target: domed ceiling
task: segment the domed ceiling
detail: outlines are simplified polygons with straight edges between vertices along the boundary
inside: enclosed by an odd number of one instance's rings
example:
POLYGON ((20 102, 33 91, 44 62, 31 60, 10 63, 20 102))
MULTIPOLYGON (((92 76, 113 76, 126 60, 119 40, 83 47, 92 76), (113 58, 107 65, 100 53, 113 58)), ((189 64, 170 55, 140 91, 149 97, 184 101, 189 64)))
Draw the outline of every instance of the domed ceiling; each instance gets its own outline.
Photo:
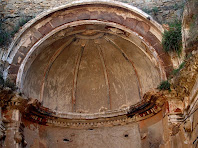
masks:
POLYGON ((130 106, 142 101, 144 94, 151 89, 156 88, 159 84, 161 80, 166 79, 166 74, 168 74, 172 68, 172 64, 168 55, 163 52, 161 44, 162 33, 163 29, 148 15, 134 7, 119 3, 109 3, 105 1, 89 1, 82 3, 78 2, 51 10, 37 17, 27 24, 13 43, 6 58, 7 62, 10 64, 4 74, 9 76, 16 80, 16 83, 20 91, 29 98, 37 99, 46 108, 53 111, 56 115, 71 114, 81 115, 108 114, 125 110, 122 114, 126 114, 127 110, 130 106))
POLYGON ((58 111, 67 112, 90 113, 95 113, 110 110, 114 110, 128 107, 140 101, 142 97, 142 94, 152 88, 156 87, 160 80, 160 74, 158 70, 141 50, 134 44, 127 40, 115 35, 104 33, 95 32, 93 31, 88 31, 75 35, 66 37, 53 43, 45 48, 36 58, 32 64, 24 82, 24 91, 26 95, 34 96, 34 98, 40 98, 43 102, 43 106, 58 111))

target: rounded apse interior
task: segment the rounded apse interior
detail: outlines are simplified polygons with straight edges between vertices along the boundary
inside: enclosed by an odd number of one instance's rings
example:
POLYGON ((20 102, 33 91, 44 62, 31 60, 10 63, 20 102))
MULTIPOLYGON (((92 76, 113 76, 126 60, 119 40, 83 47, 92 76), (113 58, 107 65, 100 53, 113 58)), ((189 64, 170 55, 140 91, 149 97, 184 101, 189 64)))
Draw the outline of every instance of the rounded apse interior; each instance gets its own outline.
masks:
MULTIPOLYGON (((37 56, 27 72, 24 81, 23 91, 26 96, 30 96, 34 98, 38 98, 43 104, 43 106, 57 111, 65 112, 94 113, 125 108, 130 106, 140 101, 144 93, 150 89, 156 87, 160 80, 160 71, 137 45, 129 40, 123 38, 124 32, 117 29, 121 35, 117 35, 111 31, 117 30, 115 28, 99 25, 81 25, 82 30, 72 35, 66 36, 65 34, 55 41, 53 40, 49 40, 45 47, 39 47, 41 51, 37 56)), ((59 35, 54 35, 53 38, 58 38, 59 35)), ((72 33, 75 27, 70 30, 72 33)))
POLYGON ((71 113, 92 114, 123 110, 134 104, 141 101, 145 92, 157 87, 161 80, 166 78, 166 75, 172 66, 169 57, 162 51, 161 42, 161 33, 163 29, 147 15, 143 12, 134 7, 119 3, 112 3, 104 1, 89 1, 85 2, 78 2, 46 12, 33 20, 21 32, 11 47, 6 61, 12 65, 8 69, 8 75, 13 77, 16 76, 16 83, 22 93, 27 97, 37 99, 41 102, 43 106, 58 113, 71 113))

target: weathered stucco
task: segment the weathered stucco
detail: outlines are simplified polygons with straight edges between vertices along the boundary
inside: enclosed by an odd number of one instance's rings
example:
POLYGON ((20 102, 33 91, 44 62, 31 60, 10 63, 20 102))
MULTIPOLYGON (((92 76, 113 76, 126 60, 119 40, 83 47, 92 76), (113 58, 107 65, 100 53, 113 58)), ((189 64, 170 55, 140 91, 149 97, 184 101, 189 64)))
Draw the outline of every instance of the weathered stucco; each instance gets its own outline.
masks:
POLYGON ((79 147, 86 148, 100 147, 111 148, 120 148, 124 146, 126 148, 131 148, 131 146, 139 148, 141 147, 141 140, 138 125, 136 124, 132 124, 124 126, 111 127, 107 127, 96 129, 77 130, 73 129, 57 128, 42 126, 38 126, 31 124, 29 125, 25 125, 27 128, 24 129, 24 134, 27 138, 28 135, 32 135, 30 139, 29 137, 27 143, 28 143, 27 147, 35 148, 40 147, 44 147, 55 148, 64 147, 75 148, 79 147))
POLYGON ((26 25, 9 49, 9 53, 4 57, 6 62, 10 64, 4 72, 4 75, 12 78, 16 83, 18 87, 24 95, 38 100, 42 102, 43 106, 58 112, 68 112, 95 113, 126 108, 142 100, 143 94, 152 88, 156 88, 160 81, 166 78, 172 68, 172 64, 170 58, 167 53, 164 53, 160 44, 162 27, 154 21, 147 14, 136 8, 128 5, 117 3, 111 3, 104 1, 84 1, 83 4, 76 2, 69 5, 56 8, 34 19, 26 25), (75 16, 74 13, 78 12, 75 16))
POLYGON ((52 9, 38 16, 25 25, 2 58, 5 64, 4 77, 9 77, 18 87, 17 93, 8 88, 0 88, 0 146, 11 148, 27 147, 31 148, 44 147, 81 147, 128 148, 170 148, 197 147, 197 91, 198 86, 197 71, 198 56, 194 48, 187 52, 193 51, 191 56, 186 58, 184 68, 180 70, 180 74, 171 79, 171 91, 160 91, 155 89, 161 81, 166 79, 172 71, 173 65, 170 56, 163 51, 161 43, 163 28, 151 18, 151 17, 135 7, 113 1, 100 0, 88 0, 73 3, 52 9))

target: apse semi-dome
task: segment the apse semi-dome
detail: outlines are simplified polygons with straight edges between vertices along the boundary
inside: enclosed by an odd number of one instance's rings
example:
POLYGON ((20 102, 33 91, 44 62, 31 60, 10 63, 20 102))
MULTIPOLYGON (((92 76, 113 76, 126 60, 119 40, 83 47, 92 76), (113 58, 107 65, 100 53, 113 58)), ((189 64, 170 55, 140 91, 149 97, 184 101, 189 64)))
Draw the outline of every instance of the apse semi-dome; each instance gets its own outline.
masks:
POLYGON ((58 113, 87 114, 98 114, 108 112, 112 112, 120 110, 124 110, 141 101, 145 92, 157 87, 161 80, 165 79, 172 68, 170 57, 162 51, 161 40, 163 30, 160 25, 153 21, 151 17, 137 8, 116 2, 100 1, 75 2, 65 6, 50 10, 42 14, 27 24, 19 34, 15 41, 9 49, 9 54, 5 57, 6 61, 10 64, 4 74, 13 78, 21 92, 27 97, 37 99, 41 102, 43 106, 58 113))

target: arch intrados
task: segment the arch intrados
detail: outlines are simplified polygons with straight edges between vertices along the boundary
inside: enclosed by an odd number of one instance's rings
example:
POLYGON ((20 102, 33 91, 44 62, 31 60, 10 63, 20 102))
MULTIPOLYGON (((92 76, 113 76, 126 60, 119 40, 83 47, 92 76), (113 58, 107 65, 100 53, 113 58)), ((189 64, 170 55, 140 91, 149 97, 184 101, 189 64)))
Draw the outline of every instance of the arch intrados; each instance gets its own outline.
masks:
MULTIPOLYGON (((12 65, 13 63, 13 59, 15 58, 18 51, 23 44, 22 40, 24 39, 30 30, 40 23, 43 23, 43 21, 47 21, 48 18, 55 13, 59 11, 65 11, 68 9, 72 10, 71 9, 76 7, 77 6, 82 7, 86 5, 95 5, 97 4, 118 7, 116 8, 121 8, 135 14, 136 17, 141 19, 141 21, 146 21, 151 27, 150 31, 155 38, 156 36, 157 42, 161 43, 161 34, 163 31, 162 27, 157 23, 148 15, 140 10, 132 6, 118 2, 106 0, 84 0, 82 1, 74 2, 70 4, 56 8, 51 9, 46 12, 43 13, 25 25, 24 27, 19 33, 15 40, 11 45, 8 53, 4 58, 5 61, 12 65)), ((161 72, 161 78, 164 79, 166 78, 165 70, 164 66, 170 66, 171 68, 171 65, 166 65, 163 63, 162 56, 156 51, 157 45, 155 48, 155 44, 150 44, 150 42, 143 36, 142 36, 133 30, 122 25, 114 22, 110 22, 99 20, 86 20, 82 21, 82 20, 75 21, 68 23, 66 23, 61 26, 59 26, 55 28, 46 34, 41 37, 30 47, 28 47, 28 51, 27 56, 26 54, 23 61, 18 66, 21 68, 14 74, 17 74, 17 84, 20 88, 21 84, 21 80, 24 74, 23 68, 29 65, 25 62, 27 62, 27 60, 30 65, 32 61, 28 61, 29 58, 36 49, 44 42, 53 35, 67 27, 73 23, 76 25, 79 25, 78 22, 85 22, 89 24, 92 22, 93 23, 99 23, 108 24, 113 27, 123 30, 126 32, 129 32, 129 34, 136 34, 136 37, 140 38, 150 50, 152 54, 152 58, 154 58, 161 72)), ((70 118, 74 119, 75 118, 80 119, 84 118, 85 119, 93 119, 101 117, 104 118, 108 117, 121 116, 125 116, 127 113, 128 109, 124 110, 117 110, 110 112, 100 113, 96 116, 92 115, 93 114, 87 115, 86 115, 71 113, 61 114, 63 113, 54 112, 53 116, 57 117, 70 118)), ((3 71, 5 76, 11 67, 7 67, 7 70, 3 71)), ((171 64, 170 62, 166 64, 171 64)), ((26 70, 29 68, 25 68, 26 70)), ((146 55, 149 57, 147 54, 146 55)))
MULTIPOLYGON (((161 64, 161 60, 158 56, 156 52, 153 48, 153 47, 149 45, 149 43, 136 33, 120 25, 113 23, 98 21, 79 21, 78 23, 74 22, 73 22, 66 24, 63 25, 53 30, 53 31, 46 35, 37 42, 29 51, 22 63, 21 63, 17 77, 16 83, 19 89, 22 89, 23 83, 22 81, 25 79, 25 75, 27 71, 24 71, 24 69, 27 70, 38 54, 42 51, 43 48, 39 48, 43 43, 51 37, 65 29, 70 29, 68 28, 73 27, 81 25, 88 25, 92 24, 103 25, 114 27, 116 27, 116 28, 137 38, 137 40, 131 40, 130 38, 120 34, 120 35, 115 33, 115 32, 110 31, 106 33, 117 35, 118 36, 125 39, 134 44, 146 55, 151 62, 159 68, 161 76, 161 79, 165 79, 166 77, 165 70, 164 72, 163 67, 161 64), (147 53, 137 42, 140 40, 146 46, 150 53, 147 53), (32 54, 35 58, 30 58, 32 54), (35 51, 35 55, 34 53, 35 51)), ((70 36, 84 31, 83 29, 82 31, 74 32, 67 33, 64 37, 70 36)), ((105 33, 107 32, 104 31, 100 31, 105 33)))

